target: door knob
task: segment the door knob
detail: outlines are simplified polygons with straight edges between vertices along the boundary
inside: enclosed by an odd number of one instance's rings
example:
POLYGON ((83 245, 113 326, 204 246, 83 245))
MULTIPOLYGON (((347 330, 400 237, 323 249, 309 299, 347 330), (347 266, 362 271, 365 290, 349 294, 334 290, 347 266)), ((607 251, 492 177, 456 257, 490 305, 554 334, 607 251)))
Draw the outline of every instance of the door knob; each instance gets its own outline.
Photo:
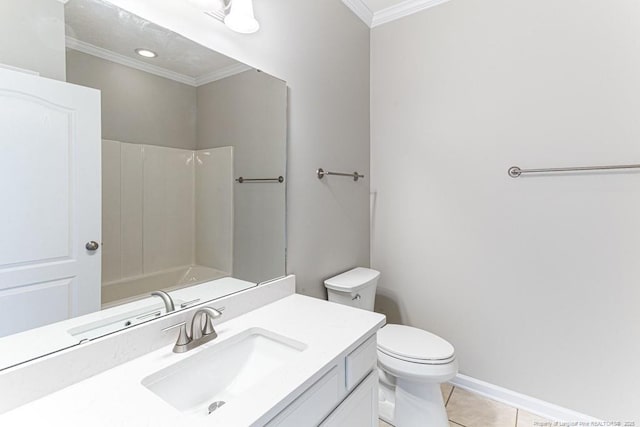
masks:
POLYGON ((86 243, 85 248, 89 251, 95 251, 99 248, 99 244, 95 241, 91 241, 86 243))

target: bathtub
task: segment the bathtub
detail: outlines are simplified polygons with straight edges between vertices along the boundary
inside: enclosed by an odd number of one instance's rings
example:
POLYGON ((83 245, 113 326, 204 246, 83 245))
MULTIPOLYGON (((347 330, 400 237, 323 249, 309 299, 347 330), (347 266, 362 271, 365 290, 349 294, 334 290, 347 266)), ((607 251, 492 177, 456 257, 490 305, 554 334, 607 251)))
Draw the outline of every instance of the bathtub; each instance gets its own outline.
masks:
POLYGON ((167 291, 175 290, 229 276, 228 273, 213 268, 197 265, 190 265, 167 270, 160 272, 147 275, 133 277, 102 284, 102 308, 104 309, 127 302, 133 301, 147 296, 152 292, 161 289, 167 291))

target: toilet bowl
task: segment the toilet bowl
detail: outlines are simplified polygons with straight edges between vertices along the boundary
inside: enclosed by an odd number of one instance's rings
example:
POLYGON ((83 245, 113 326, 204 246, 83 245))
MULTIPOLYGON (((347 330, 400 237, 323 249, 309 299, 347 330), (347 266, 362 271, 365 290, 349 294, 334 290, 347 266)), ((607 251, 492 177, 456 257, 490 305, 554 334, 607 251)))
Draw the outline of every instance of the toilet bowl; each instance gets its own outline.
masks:
MULTIPOLYGON (((440 384, 453 378, 457 373, 458 367, 453 346, 445 340, 432 333, 410 326, 387 324, 377 332, 379 383, 379 415, 381 419, 398 427, 412 427, 422 426, 445 427, 449 425, 440 388, 440 384)), ((372 311, 375 298, 375 291, 380 273, 374 270, 363 268, 356 268, 325 281, 330 301, 372 311)))

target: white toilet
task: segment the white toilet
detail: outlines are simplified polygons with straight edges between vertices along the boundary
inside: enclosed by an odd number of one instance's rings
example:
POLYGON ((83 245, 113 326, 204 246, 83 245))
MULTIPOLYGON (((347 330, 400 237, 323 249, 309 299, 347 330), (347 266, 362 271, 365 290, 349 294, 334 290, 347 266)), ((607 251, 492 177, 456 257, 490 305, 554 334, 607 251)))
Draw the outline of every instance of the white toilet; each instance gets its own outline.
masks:
MULTIPOLYGON (((379 415, 381 419, 397 427, 448 427, 449 425, 440 388, 440 384, 453 378, 459 372, 453 346, 442 338, 423 330, 403 325, 388 324, 379 330, 377 335, 379 380, 379 415)), ((380 275, 378 271, 365 268, 356 268, 324 281, 330 301, 371 311, 373 311, 377 283, 380 275)))

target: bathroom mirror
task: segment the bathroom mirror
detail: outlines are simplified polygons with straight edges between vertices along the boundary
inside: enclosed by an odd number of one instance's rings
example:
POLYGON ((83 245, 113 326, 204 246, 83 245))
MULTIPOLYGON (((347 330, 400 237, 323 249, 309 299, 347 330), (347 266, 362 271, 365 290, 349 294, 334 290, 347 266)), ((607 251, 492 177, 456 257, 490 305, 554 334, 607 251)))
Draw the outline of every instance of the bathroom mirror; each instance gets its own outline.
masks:
MULTIPOLYGON (((285 208, 287 83, 211 50, 115 6, 99 0, 71 0, 65 5, 66 75, 67 82, 101 91, 102 161, 102 240, 95 243, 101 257, 102 283, 91 285, 100 287, 101 301, 97 310, 78 316, 57 315, 43 316, 42 305, 51 302, 40 298, 19 312, 20 322, 5 322, 0 331, 0 369, 160 317, 170 311, 164 299, 150 294, 161 289, 171 295, 176 311, 253 287, 261 282, 285 275, 285 208)), ((1 288, 0 310, 6 306, 5 317, 18 310, 10 296, 16 294, 15 289, 1 288)))

